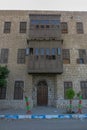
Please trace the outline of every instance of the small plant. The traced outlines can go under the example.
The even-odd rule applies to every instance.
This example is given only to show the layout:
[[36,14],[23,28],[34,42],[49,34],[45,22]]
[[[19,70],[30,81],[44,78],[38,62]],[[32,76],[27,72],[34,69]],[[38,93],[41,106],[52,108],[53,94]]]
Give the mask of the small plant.
[[2,87],[6,86],[7,82],[6,78],[8,77],[9,71],[7,67],[8,66],[0,66],[0,87]]
[[69,99],[70,100],[69,109],[67,112],[69,113],[73,113],[72,108],[72,99],[74,98],[75,94],[74,90],[72,88],[68,88],[70,89],[67,89],[66,94],[67,99]]
[[78,99],[81,94],[81,92],[78,92],[77,95]]

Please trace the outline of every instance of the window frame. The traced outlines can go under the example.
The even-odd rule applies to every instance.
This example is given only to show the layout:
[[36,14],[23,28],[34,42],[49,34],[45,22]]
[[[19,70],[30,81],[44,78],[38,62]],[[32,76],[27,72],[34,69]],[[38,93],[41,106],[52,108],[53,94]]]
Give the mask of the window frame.
[[9,21],[5,21],[4,24],[4,33],[6,34],[11,32],[11,22]]
[[5,64],[9,63],[8,62],[9,50],[8,48],[2,48],[1,51],[0,59],[0,63]]
[[22,33],[26,33],[27,29],[27,22],[25,21],[21,21],[20,24],[20,31],[18,32]]
[[[80,85],[82,96],[83,99],[87,99],[87,81],[80,81]],[[85,89],[84,90],[84,88],[85,88]]]
[[[14,88],[14,100],[23,100],[23,93],[24,85],[24,81],[20,80],[21,81],[15,81]],[[22,82],[22,87],[21,85]]]
[[61,51],[62,49],[61,48],[57,48],[57,55],[60,56],[61,55]]
[[6,99],[6,87],[0,87],[0,100]]
[[79,57],[77,60],[77,63],[80,64],[86,64],[87,63],[86,54],[86,49],[78,49]]
[[83,24],[82,22],[76,22],[76,28],[77,34],[83,34],[84,33]]
[[40,55],[43,56],[45,55],[45,49],[44,48],[40,48]]
[[68,23],[66,22],[61,22],[61,30],[62,34],[68,33]]
[[62,49],[62,53],[63,61],[64,64],[70,64],[70,50],[68,49]]
[[26,51],[25,49],[18,49],[17,56],[17,63],[20,64],[25,64]]
[[67,98],[65,94],[67,90],[67,89],[72,88],[73,88],[73,84],[72,81],[64,81],[64,99],[68,99]]

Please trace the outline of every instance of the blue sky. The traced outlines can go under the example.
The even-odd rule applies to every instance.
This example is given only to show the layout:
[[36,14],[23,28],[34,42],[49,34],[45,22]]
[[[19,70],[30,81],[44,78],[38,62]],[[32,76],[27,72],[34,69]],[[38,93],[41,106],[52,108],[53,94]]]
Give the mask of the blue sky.
[[0,10],[7,10],[5,9],[12,10],[59,10],[74,11],[87,11],[87,0],[0,0]]

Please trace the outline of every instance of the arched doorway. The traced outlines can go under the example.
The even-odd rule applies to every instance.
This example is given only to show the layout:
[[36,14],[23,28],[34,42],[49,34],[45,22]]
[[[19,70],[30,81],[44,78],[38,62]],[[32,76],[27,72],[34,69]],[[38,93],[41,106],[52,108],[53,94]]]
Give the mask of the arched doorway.
[[46,81],[40,81],[37,86],[37,105],[40,106],[44,106],[48,105],[48,87]]

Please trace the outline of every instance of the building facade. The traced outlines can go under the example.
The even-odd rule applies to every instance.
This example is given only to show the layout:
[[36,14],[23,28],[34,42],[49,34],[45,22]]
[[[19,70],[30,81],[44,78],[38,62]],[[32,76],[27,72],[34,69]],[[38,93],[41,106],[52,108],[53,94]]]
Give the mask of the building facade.
[[[4,88],[0,88],[0,107],[7,108],[11,107],[18,108],[25,108],[25,96],[28,96],[31,107],[38,106],[56,106],[58,107],[62,105],[67,105],[67,101],[65,93],[68,88],[73,88],[77,94],[80,90],[82,92],[83,102],[83,106],[87,106],[87,12],[79,12],[57,11],[13,11],[0,11],[0,66],[5,66],[6,65],[10,71],[9,75],[7,79],[7,84]],[[76,96],[73,103],[77,105],[77,100]]]

